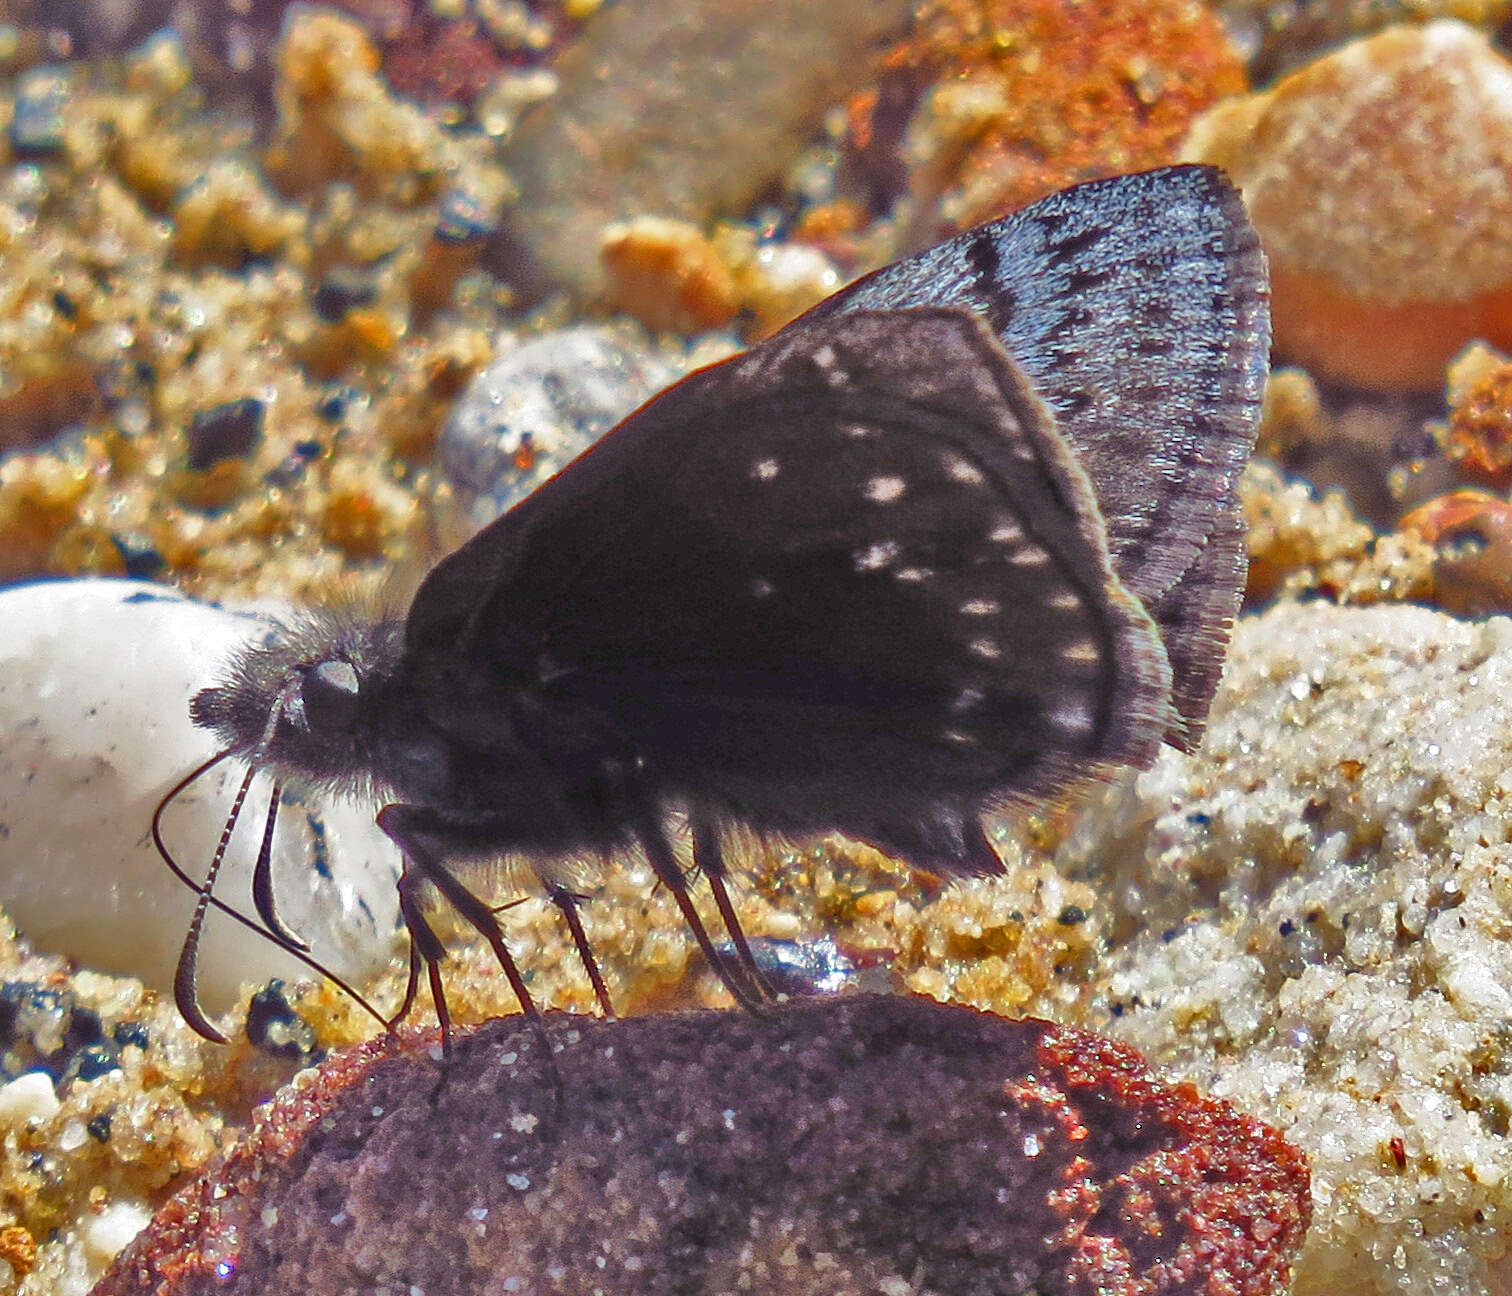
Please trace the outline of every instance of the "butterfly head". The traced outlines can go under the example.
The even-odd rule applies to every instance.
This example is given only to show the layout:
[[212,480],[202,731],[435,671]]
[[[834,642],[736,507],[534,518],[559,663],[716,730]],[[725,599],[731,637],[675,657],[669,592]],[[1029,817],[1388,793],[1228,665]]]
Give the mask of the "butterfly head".
[[194,723],[213,732],[225,748],[278,777],[353,792],[371,784],[378,765],[376,717],[384,714],[382,700],[402,652],[402,625],[392,620],[365,621],[328,614],[281,626],[263,640],[248,645],[231,660],[220,683],[200,691],[190,703]]

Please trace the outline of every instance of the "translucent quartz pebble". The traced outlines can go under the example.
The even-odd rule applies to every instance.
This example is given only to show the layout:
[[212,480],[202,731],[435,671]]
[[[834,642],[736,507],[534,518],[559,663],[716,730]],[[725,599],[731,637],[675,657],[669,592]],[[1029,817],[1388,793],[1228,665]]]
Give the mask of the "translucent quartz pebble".
[[[0,904],[31,943],[97,969],[134,975],[167,989],[195,899],[156,855],[149,831],[153,809],[170,787],[213,752],[210,735],[189,721],[188,699],[211,682],[234,646],[269,629],[267,618],[203,605],[162,586],[115,579],[38,582],[0,590]],[[275,887],[280,915],[314,947],[315,956],[346,977],[359,979],[394,952],[396,850],[373,824],[372,807],[301,799],[287,790],[275,842]],[[200,988],[208,1009],[225,1010],[240,983],[299,974],[302,966],[262,938],[212,914],[201,948]],[[244,769],[228,761],[185,790],[165,815],[164,834],[179,863],[195,877],[204,876]],[[268,787],[255,781],[216,892],[250,914],[250,875],[263,829]]]

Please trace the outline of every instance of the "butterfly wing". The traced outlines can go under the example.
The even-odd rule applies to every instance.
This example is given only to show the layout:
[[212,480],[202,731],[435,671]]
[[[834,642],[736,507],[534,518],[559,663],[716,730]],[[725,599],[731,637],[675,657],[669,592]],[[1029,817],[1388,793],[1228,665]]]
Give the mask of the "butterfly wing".
[[1107,765],[1149,761],[1167,721],[1170,674],[1155,626],[1114,576],[1089,483],[1011,359],[970,311],[910,308],[802,321],[741,356],[693,375],[639,411],[553,480],[442,563],[417,594],[406,631],[411,655],[465,658],[469,674],[490,673],[541,721],[530,745],[568,781],[583,753],[629,760],[665,793],[773,832],[844,831],[941,871],[976,871],[960,827],[988,804],[1052,790]]
[[987,322],[1048,405],[1093,483],[1118,575],[1154,614],[1172,656],[1180,721],[1167,737],[1182,747],[1196,744],[1219,672],[1214,669],[1238,606],[1246,565],[1237,495],[1237,480],[1253,448],[1270,349],[1265,260],[1236,190],[1212,167],[1179,166],[1075,186],[864,278],[815,308],[813,315],[931,304],[967,306]]

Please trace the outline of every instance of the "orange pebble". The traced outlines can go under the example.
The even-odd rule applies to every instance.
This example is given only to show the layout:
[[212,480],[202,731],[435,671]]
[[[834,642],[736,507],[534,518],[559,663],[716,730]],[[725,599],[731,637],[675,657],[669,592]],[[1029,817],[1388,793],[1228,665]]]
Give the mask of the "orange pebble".
[[1349,44],[1286,77],[1269,91],[1219,105],[1197,123],[1185,149],[1189,158],[1224,167],[1240,185],[1272,264],[1272,311],[1277,357],[1303,364],[1319,376],[1381,390],[1438,391],[1449,359],[1473,336],[1512,346],[1512,67],[1477,30],[1443,19],[1420,27],[1397,27]]
[[652,329],[693,333],[721,326],[732,318],[739,306],[734,280],[713,246],[697,227],[687,222],[657,217],[643,217],[606,229],[599,253],[608,278],[608,298],[613,306],[632,315]]
[[1481,490],[1465,489],[1440,496],[1411,511],[1401,520],[1400,529],[1417,533],[1434,545],[1437,552],[1433,567],[1433,602],[1450,612],[1473,617],[1512,611],[1512,502]]

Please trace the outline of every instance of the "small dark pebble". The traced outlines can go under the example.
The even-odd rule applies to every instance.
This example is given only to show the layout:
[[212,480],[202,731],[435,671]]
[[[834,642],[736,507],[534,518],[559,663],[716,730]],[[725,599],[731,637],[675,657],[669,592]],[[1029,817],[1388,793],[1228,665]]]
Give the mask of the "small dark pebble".
[[246,1036],[255,1047],[271,1056],[291,1060],[306,1061],[315,1055],[317,1044],[314,1031],[292,1008],[285,995],[286,985],[281,979],[274,979],[252,996],[247,1013]]
[[113,1038],[120,1047],[134,1046],[146,1050],[150,1043],[150,1032],[146,1024],[138,1021],[126,1021],[118,1024],[113,1031]]
[[63,109],[68,100],[69,88],[66,73],[55,67],[44,66],[32,69],[23,74],[18,83],[13,116],[8,129],[9,140],[16,154],[24,158],[42,157],[56,153],[64,147]]
[[95,1079],[119,1066],[117,1045],[109,1039],[98,1013],[77,1003],[72,993],[45,988],[26,982],[0,983],[0,1072],[9,1079],[29,1072],[44,1071],[55,1081]]
[[89,1119],[86,1125],[87,1134],[101,1144],[108,1143],[111,1133],[111,1118],[109,1113],[99,1113]]
[[151,580],[161,574],[167,564],[164,556],[150,541],[138,536],[127,534],[111,534],[111,541],[121,560],[124,573],[132,578]]
[[339,323],[353,310],[370,304],[377,298],[377,288],[371,277],[360,271],[338,267],[328,273],[315,290],[312,303],[315,313],[324,321],[332,324]]
[[60,1078],[64,1082],[76,1080],[89,1082],[120,1068],[119,1052],[111,1045],[102,1043],[88,1045],[72,1055]]
[[315,414],[323,421],[330,424],[339,423],[344,416],[355,395],[353,389],[344,386],[332,390],[322,395],[315,406]]
[[962,1296],[1282,1296],[1311,1213],[1306,1160],[1271,1128],[1189,1088],[1158,1083],[1132,1049],[1086,1033],[902,996],[848,995],[786,1002],[763,1012],[661,1014],[618,1022],[548,1015],[555,1065],[542,1054],[542,1032],[514,1016],[458,1038],[450,1061],[440,1060],[433,1033],[378,1040],[328,1058],[310,1083],[284,1089],[237,1149],[165,1206],[95,1288],[95,1296],[350,1295],[382,1291],[470,1296],[514,1291],[541,1296],[699,1296],[738,1291],[787,1296],[859,1296],[906,1290]]
[[65,1038],[65,1048],[72,1050],[102,1042],[104,1038],[103,1026],[99,1015],[92,1009],[83,1006],[75,1005],[72,1009]]
[[1076,905],[1066,905],[1058,915],[1058,922],[1064,926],[1074,926],[1087,922],[1088,914],[1084,908]]
[[262,433],[264,406],[259,399],[248,397],[228,402],[197,414],[192,418],[188,433],[189,448],[188,465],[193,471],[204,471],[225,460],[244,457],[255,447]]

